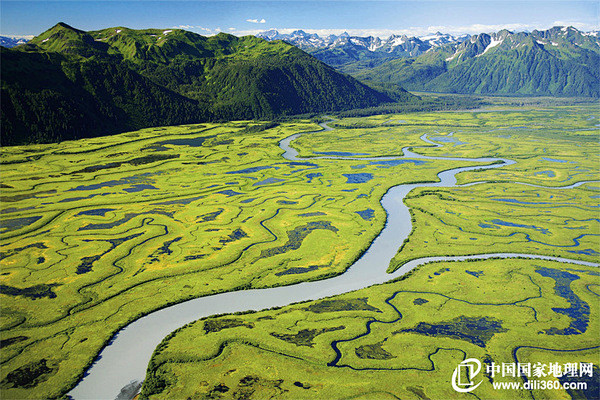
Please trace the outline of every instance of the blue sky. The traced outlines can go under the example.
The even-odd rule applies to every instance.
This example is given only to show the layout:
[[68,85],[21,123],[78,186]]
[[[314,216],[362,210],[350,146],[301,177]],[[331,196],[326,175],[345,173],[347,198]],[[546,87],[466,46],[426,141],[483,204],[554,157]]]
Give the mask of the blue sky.
[[352,35],[388,37],[391,33],[414,35],[423,35],[437,31],[456,34],[489,32],[507,28],[511,30],[545,29],[555,25],[571,25],[583,30],[599,29],[600,2],[596,0],[552,1],[537,0],[513,1],[492,0],[442,1],[221,1],[118,1],[22,1],[0,0],[0,35],[37,35],[61,21],[83,30],[93,30],[116,26],[124,26],[135,29],[150,28],[182,28],[206,35],[216,34],[221,31],[238,35],[253,34],[270,29],[276,29],[284,33],[299,29],[321,34],[340,33],[347,30]]

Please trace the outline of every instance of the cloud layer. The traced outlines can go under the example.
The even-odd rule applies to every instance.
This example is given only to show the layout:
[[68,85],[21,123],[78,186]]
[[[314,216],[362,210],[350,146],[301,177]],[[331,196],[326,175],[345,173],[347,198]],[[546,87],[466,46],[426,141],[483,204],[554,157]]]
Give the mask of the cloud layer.
[[[512,31],[531,31],[537,29],[542,30],[550,28],[553,26],[572,26],[582,31],[590,31],[600,29],[599,25],[595,25],[573,21],[556,21],[551,24],[535,24],[517,23],[495,24],[491,25],[481,24],[475,24],[462,26],[448,25],[442,25],[422,27],[409,27],[401,29],[377,29],[373,28],[361,29],[333,29],[321,28],[317,29],[311,28],[278,28],[274,27],[269,29],[275,29],[283,34],[288,34],[299,29],[309,33],[315,33],[320,36],[339,35],[345,32],[353,36],[371,36],[383,38],[387,38],[392,35],[422,36],[438,32],[457,35],[464,34],[475,34],[496,32],[505,29]],[[197,32],[204,35],[215,35],[222,31],[220,28],[209,28],[200,26],[188,25],[181,25],[174,28],[190,30]],[[255,35],[266,30],[264,27],[259,29],[241,29],[230,27],[227,32],[238,36]],[[246,19],[247,22],[258,24],[266,24],[266,19]]]

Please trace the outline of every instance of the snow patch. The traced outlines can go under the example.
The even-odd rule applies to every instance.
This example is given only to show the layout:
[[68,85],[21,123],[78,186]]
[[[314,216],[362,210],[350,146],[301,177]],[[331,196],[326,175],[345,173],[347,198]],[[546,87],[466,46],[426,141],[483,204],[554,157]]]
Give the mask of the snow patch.
[[494,47],[498,46],[499,45],[503,42],[504,39],[496,40],[492,39],[490,43],[486,48],[481,54],[476,57],[478,57],[485,54],[487,52]]
[[445,59],[446,62],[451,61],[459,55],[458,51],[457,53],[456,53],[450,57]]
[[369,51],[373,51],[372,52],[377,50],[379,48],[383,46],[381,45],[382,44],[378,45],[376,43],[372,43],[369,47]]
[[406,40],[404,38],[400,37],[398,38],[394,38],[394,39],[391,44],[390,44],[392,48],[404,44]]
[[358,46],[363,46],[364,48],[364,42],[363,44],[360,40],[353,38],[352,39],[351,37],[350,42]]

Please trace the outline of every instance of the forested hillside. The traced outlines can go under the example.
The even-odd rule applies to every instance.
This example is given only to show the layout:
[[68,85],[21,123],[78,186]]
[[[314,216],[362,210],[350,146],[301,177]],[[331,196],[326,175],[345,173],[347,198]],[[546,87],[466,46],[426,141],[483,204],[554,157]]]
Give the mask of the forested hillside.
[[[131,30],[124,27],[85,32],[60,23],[25,44],[12,49],[1,49],[2,65],[2,145],[36,142],[49,142],[108,134],[158,125],[168,125],[217,120],[274,118],[279,116],[376,106],[393,100],[388,96],[338,72],[299,49],[281,41],[269,42],[252,36],[240,37],[224,34],[208,37],[181,30]],[[413,97],[404,91],[406,100]]]
[[484,34],[477,35],[459,44],[449,44],[415,58],[390,60],[370,68],[358,65],[348,65],[342,70],[351,71],[354,76],[366,82],[399,84],[407,89],[438,92],[513,95],[534,95],[600,97],[600,39],[596,33],[586,34],[571,28],[556,27],[546,31],[513,33],[505,30],[490,35]]

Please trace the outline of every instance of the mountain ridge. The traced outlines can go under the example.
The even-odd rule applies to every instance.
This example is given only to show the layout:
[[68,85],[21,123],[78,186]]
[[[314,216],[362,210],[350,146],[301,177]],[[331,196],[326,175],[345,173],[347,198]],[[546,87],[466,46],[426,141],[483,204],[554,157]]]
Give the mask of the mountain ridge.
[[505,29],[498,32],[486,33],[459,38],[438,33],[420,38],[392,35],[384,41],[371,37],[364,38],[347,35],[329,36],[326,41],[313,34],[297,31],[289,35],[279,35],[273,31],[263,35],[271,38],[280,37],[298,45],[326,63],[373,86],[390,84],[399,85],[409,90],[449,93],[501,95],[535,95],[600,97],[600,31],[580,32],[575,27],[558,27],[542,30],[535,30],[531,32],[512,32]]
[[[286,115],[332,111],[374,106],[393,101],[390,97],[338,72],[299,49],[282,41],[269,42],[252,36],[238,37],[222,33],[216,36],[206,37],[188,31],[173,29],[136,30],[118,27],[86,32],[60,22],[28,42],[12,49],[2,48],[2,106],[3,144],[57,141],[126,131],[152,126],[235,119],[268,119]],[[407,101],[415,97],[404,91]],[[44,125],[43,120],[53,121]],[[94,125],[90,121],[102,121]]]
[[583,33],[571,27],[555,27],[545,31],[513,32],[505,30],[490,34],[480,34],[458,44],[449,44],[409,60],[391,60],[371,68],[356,71],[353,75],[367,82],[384,82],[397,84],[412,90],[418,90],[473,94],[517,95],[534,95],[600,97],[600,38],[597,32]]

